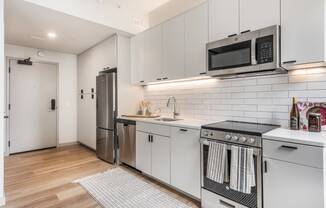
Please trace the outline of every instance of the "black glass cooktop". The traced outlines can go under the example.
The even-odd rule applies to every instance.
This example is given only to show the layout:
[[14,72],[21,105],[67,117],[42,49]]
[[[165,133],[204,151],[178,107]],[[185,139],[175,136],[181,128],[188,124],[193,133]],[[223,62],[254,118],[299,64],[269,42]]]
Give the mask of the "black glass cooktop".
[[254,135],[261,136],[261,135],[279,127],[281,126],[269,124],[251,123],[243,122],[231,121],[223,121],[225,122],[220,122],[203,126],[202,127],[203,129],[216,130],[238,133]]

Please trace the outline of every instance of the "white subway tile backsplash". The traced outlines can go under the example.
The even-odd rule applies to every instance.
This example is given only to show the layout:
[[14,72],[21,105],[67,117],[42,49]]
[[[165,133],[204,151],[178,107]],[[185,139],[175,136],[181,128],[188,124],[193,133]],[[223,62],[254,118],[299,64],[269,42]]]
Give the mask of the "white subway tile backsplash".
[[326,89],[326,82],[310,82],[312,83],[308,83],[308,88],[309,90],[322,89]]
[[289,112],[289,108],[288,105],[258,105],[258,111],[267,112]]
[[257,111],[257,105],[232,105],[232,110],[237,111]]
[[294,97],[311,98],[322,98],[326,96],[326,90],[307,90],[305,91],[290,91],[289,94],[290,97]]
[[270,91],[272,90],[272,86],[270,85],[259,85],[255,86],[249,86],[245,87],[245,91],[248,92],[261,92]]
[[288,76],[286,75],[279,75],[272,77],[267,77],[265,78],[261,77],[256,79],[258,79],[257,84],[260,85],[273,84],[288,83]]
[[274,91],[270,92],[261,92],[257,93],[257,97],[260,98],[287,98],[289,95],[288,91]]
[[246,112],[243,114],[247,117],[256,118],[272,118],[272,115],[274,115],[270,112]]
[[257,94],[255,93],[232,93],[232,98],[256,98],[257,96]]
[[154,88],[144,88],[144,98],[152,103],[154,109],[160,108],[163,113],[170,115],[173,109],[166,107],[166,103],[169,96],[175,96],[177,100],[177,108],[182,117],[209,120],[213,121],[222,119],[227,120],[233,120],[251,122],[270,123],[284,126],[288,126],[289,120],[289,113],[292,103],[292,97],[297,97],[299,101],[326,102],[326,70],[308,70],[290,71],[289,74],[252,78],[244,78],[228,80],[220,80],[206,85],[192,84],[180,84],[173,86]]

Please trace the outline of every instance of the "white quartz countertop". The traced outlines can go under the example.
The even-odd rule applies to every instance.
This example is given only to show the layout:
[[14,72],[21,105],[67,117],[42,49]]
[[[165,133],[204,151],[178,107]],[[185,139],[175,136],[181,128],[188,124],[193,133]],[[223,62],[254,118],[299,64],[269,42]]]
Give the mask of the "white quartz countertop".
[[159,118],[140,118],[124,117],[122,116],[118,119],[132,120],[134,121],[152,123],[162,125],[170,126],[187,128],[196,129],[201,129],[201,126],[216,122],[220,122],[218,121],[210,121],[204,120],[188,119],[184,119],[176,121],[167,122],[155,120]]
[[263,135],[263,138],[272,140],[288,142],[300,144],[317,146],[322,147],[326,147],[326,131],[318,133],[305,131],[301,130],[299,131],[282,128],[278,128],[278,129],[273,130]]

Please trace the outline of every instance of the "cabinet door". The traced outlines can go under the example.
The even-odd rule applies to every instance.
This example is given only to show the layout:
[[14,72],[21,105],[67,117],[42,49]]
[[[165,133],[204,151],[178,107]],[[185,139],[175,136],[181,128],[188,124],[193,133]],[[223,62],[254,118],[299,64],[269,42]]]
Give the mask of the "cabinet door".
[[[282,49],[281,48],[282,60],[285,68],[289,67],[294,64],[302,64],[306,63],[319,62],[324,60],[325,36],[324,28],[325,29],[324,21],[325,17],[325,0],[281,0],[281,21],[282,37],[281,41]],[[294,62],[296,63],[284,64],[288,62]]]
[[202,75],[206,72],[206,45],[208,41],[208,3],[206,3],[192,10],[185,14],[185,77],[192,77]]
[[137,131],[136,134],[136,168],[141,171],[149,175],[151,175],[151,144],[149,141],[149,136],[148,134],[143,132]]
[[200,145],[199,141],[200,137],[200,131],[198,130],[186,129],[174,127],[172,128],[171,145],[171,184],[181,190],[200,199]]
[[143,84],[145,83],[144,70],[144,33],[140,33],[132,38],[131,41],[131,78],[132,84]]
[[81,95],[78,95],[78,141],[83,144],[95,150],[96,148],[96,99],[92,99],[91,95],[89,94],[84,94],[82,100]]
[[274,25],[280,25],[280,0],[240,0],[240,32],[250,30],[252,31],[266,27]]
[[324,207],[323,186],[323,170],[299,165],[272,159],[265,159],[267,166],[267,171],[263,177],[264,185],[263,183],[264,191],[264,208],[308,208],[306,207],[322,208]]
[[230,35],[239,33],[239,0],[209,0],[209,39],[210,41],[214,41],[219,40],[225,38]]
[[184,78],[185,52],[185,18],[183,14],[179,16],[174,18],[170,20],[163,24],[163,58],[164,62],[163,63],[164,67],[162,77],[164,80],[173,79]]
[[144,55],[145,71],[144,70],[145,75],[145,79],[149,82],[157,81],[157,79],[162,79],[163,60],[162,35],[162,26],[160,25],[145,31],[145,46],[144,51],[145,51]]
[[156,135],[153,136],[152,149],[152,176],[168,184],[170,184],[170,138]]

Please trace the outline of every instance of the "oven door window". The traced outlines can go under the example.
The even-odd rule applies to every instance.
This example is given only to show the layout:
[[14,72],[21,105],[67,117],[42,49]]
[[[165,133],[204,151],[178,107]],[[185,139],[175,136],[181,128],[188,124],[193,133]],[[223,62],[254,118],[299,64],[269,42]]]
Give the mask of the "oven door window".
[[247,66],[251,65],[251,40],[231,45],[225,46],[218,48],[208,50],[208,57],[209,71],[213,71],[223,69]]
[[[224,184],[221,184],[214,181],[206,177],[209,147],[208,145],[203,145],[203,188],[224,197],[243,205],[249,208],[257,208],[258,206],[257,193],[257,186],[251,188],[251,194],[247,194],[243,193],[230,189],[230,185],[229,182],[224,182]],[[257,176],[257,157],[258,156],[254,155],[255,171],[255,175]],[[231,150],[227,150],[227,155],[229,163],[231,160]],[[230,173],[230,166],[229,164],[229,169],[228,173]],[[256,186],[257,184],[257,177],[254,178],[256,178]]]

